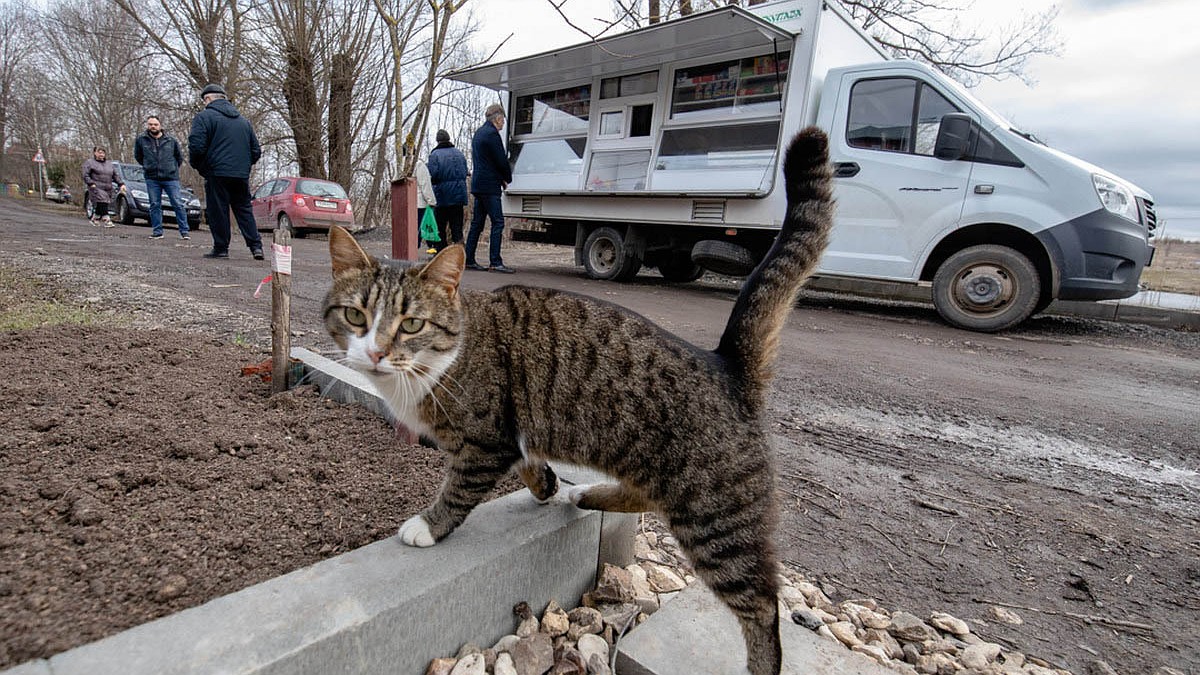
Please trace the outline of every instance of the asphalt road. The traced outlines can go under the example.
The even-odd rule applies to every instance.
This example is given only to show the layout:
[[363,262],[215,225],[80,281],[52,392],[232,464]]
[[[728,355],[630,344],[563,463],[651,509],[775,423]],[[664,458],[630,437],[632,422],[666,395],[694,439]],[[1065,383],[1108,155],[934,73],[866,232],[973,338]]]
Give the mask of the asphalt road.
[[[836,599],[872,596],[885,608],[925,613],[944,610],[966,619],[984,637],[1082,674],[1091,660],[1104,659],[1122,673],[1150,672],[1162,665],[1193,674],[1200,657],[1194,629],[1200,598],[1200,334],[1058,316],[1037,318],[998,336],[951,329],[928,307],[811,295],[804,296],[783,333],[772,411],[780,462],[781,518],[780,551],[789,564],[823,582]],[[91,228],[73,211],[3,199],[0,203],[0,263],[63,279],[97,306],[125,313],[134,324],[201,330],[229,339],[266,344],[270,335],[270,286],[253,295],[271,267],[235,243],[227,260],[202,259],[211,242],[206,230],[181,243],[171,229],[164,240],[147,241],[147,227]],[[698,345],[715,346],[736,293],[736,282],[709,277],[685,286],[670,285],[649,270],[627,285],[588,280],[573,266],[570,249],[517,242],[506,247],[505,259],[519,274],[465,273],[465,286],[484,290],[512,283],[563,288],[623,305]],[[320,237],[293,241],[292,345],[323,351],[333,346],[320,327],[320,304],[329,280],[327,243]],[[1026,623],[1014,626],[992,620],[987,610],[993,603],[1013,607]],[[361,238],[367,251],[383,257],[391,248],[382,234],[369,233]]]

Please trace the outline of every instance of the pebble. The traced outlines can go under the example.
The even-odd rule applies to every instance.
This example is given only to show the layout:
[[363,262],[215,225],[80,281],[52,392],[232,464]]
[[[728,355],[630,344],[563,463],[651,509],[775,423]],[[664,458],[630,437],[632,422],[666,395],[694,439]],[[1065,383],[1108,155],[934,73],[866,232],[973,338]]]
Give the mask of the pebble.
[[876,661],[883,665],[890,665],[890,658],[883,648],[877,645],[865,644],[852,645],[852,651],[864,654],[872,658]]
[[966,622],[949,614],[938,612],[934,612],[929,619],[929,624],[940,630],[957,635],[965,635],[970,633],[970,628]]
[[599,655],[594,654],[589,658],[588,665],[588,671],[589,675],[614,675],[606,659],[601,659]]
[[679,591],[685,588],[686,584],[683,578],[663,565],[653,564],[647,563],[647,575],[650,586],[655,592],[662,593]]
[[1013,625],[1022,625],[1024,622],[1020,615],[1007,608],[996,606],[989,606],[988,613],[992,619],[1005,623]]
[[604,629],[604,622],[600,611],[593,608],[581,607],[570,611],[568,617],[571,625],[568,631],[568,639],[577,640],[584,634],[600,634]]
[[511,656],[508,652],[503,652],[498,655],[493,670],[494,675],[518,675]]
[[512,650],[520,639],[521,638],[514,634],[510,634],[502,637],[496,642],[492,649],[498,653],[507,652],[511,652]]
[[984,644],[971,645],[962,650],[958,658],[964,667],[982,669],[999,656],[1001,649],[1000,645],[992,643],[982,643]]
[[590,664],[592,655],[598,655],[602,661],[607,663],[609,656],[609,645],[602,637],[592,634],[586,634],[579,637],[577,647],[585,662]]
[[544,612],[541,622],[540,631],[554,637],[567,634],[570,624],[567,613],[561,608],[555,600],[551,600]]
[[935,631],[914,615],[903,611],[897,611],[892,614],[891,623],[886,630],[899,640],[914,642],[921,642],[936,637]]
[[485,662],[483,655],[480,653],[473,653],[458,661],[449,675],[486,675]]
[[451,658],[438,658],[432,660],[425,671],[425,675],[451,675],[452,672],[457,662],[457,659]]
[[543,633],[536,633],[527,637],[522,637],[511,653],[513,662],[518,675],[544,675],[554,664],[554,650],[551,638]]
[[848,647],[854,647],[863,644],[862,640],[857,637],[856,633],[856,629],[853,623],[846,621],[831,623],[828,627],[830,631],[838,640]]
[[812,611],[807,609],[799,609],[792,612],[791,619],[796,623],[810,630],[816,630],[825,625],[824,621]]
[[162,583],[155,592],[155,601],[162,603],[175,599],[183,595],[187,588],[188,584],[188,580],[181,575],[171,575],[164,579]]

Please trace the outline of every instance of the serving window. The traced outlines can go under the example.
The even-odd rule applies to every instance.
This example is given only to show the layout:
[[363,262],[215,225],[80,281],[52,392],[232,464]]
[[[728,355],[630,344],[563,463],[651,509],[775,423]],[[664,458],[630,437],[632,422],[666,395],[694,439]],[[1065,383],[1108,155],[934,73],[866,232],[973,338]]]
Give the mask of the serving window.
[[591,85],[580,85],[537,94],[517,97],[514,108],[513,121],[515,135],[561,133],[587,133],[591,102]]
[[780,104],[789,66],[789,53],[785,52],[777,55],[768,55],[732,60],[680,69],[675,72],[671,105],[671,118],[676,120],[715,114],[756,113],[780,112]]

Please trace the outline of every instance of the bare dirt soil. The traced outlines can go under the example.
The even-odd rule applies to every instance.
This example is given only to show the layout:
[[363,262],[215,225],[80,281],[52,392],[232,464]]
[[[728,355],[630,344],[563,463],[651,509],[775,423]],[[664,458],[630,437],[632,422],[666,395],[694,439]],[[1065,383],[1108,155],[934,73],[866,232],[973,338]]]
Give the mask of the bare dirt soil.
[[[835,601],[870,596],[888,610],[946,611],[968,621],[977,634],[1081,674],[1102,659],[1122,674],[1151,673],[1166,665],[1189,675],[1200,673],[1196,627],[1200,596],[1200,334],[1073,318],[1039,317],[1001,335],[972,334],[944,326],[929,306],[876,303],[810,293],[784,331],[771,414],[779,457],[782,514],[778,545],[787,565],[819,581]],[[195,234],[191,242],[145,241],[146,228],[89,229],[74,214],[5,201],[0,209],[0,266],[64,290],[64,299],[126,326],[49,328],[0,333],[0,439],[0,636],[0,666],[59,650],[391,534],[435,489],[441,465],[436,453],[400,446],[384,422],[301,390],[271,397],[267,385],[239,374],[240,366],[263,359],[269,339],[269,293],[252,294],[270,267],[234,247],[230,260],[206,261],[207,234]],[[469,272],[464,283],[480,290],[514,282],[570,289],[625,305],[698,345],[716,345],[737,286],[717,277],[677,287],[646,271],[631,285],[583,280],[566,249],[514,243],[504,254],[516,277]],[[333,346],[320,328],[319,306],[329,279],[325,241],[294,241],[293,342],[320,351]],[[385,256],[389,242],[375,233],[361,238],[369,251]],[[1024,623],[998,622],[991,607],[1011,608]]]

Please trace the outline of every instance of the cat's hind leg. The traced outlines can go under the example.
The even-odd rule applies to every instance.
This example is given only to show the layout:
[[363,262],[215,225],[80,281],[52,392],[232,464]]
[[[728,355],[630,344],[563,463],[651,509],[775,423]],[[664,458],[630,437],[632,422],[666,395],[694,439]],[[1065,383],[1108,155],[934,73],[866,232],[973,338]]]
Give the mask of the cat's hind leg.
[[747,649],[749,670],[752,675],[777,675],[780,671],[782,655],[779,627],[777,565],[770,537],[771,507],[769,494],[758,494],[736,505],[714,500],[706,504],[693,504],[667,515],[670,529],[699,577],[738,618]]
[[572,486],[566,490],[568,499],[580,508],[613,512],[636,513],[655,510],[654,506],[641,491],[622,483],[601,483],[597,484]]
[[459,451],[450,455],[450,463],[440,492],[434,503],[420,514],[410,518],[402,524],[398,534],[403,543],[411,546],[428,547],[441,540],[460,525],[474,507],[484,500],[517,459],[516,454],[497,449],[485,449],[474,446],[465,446]]
[[560,484],[559,478],[546,461],[524,460],[518,464],[518,474],[540,505],[548,504],[559,490]]

